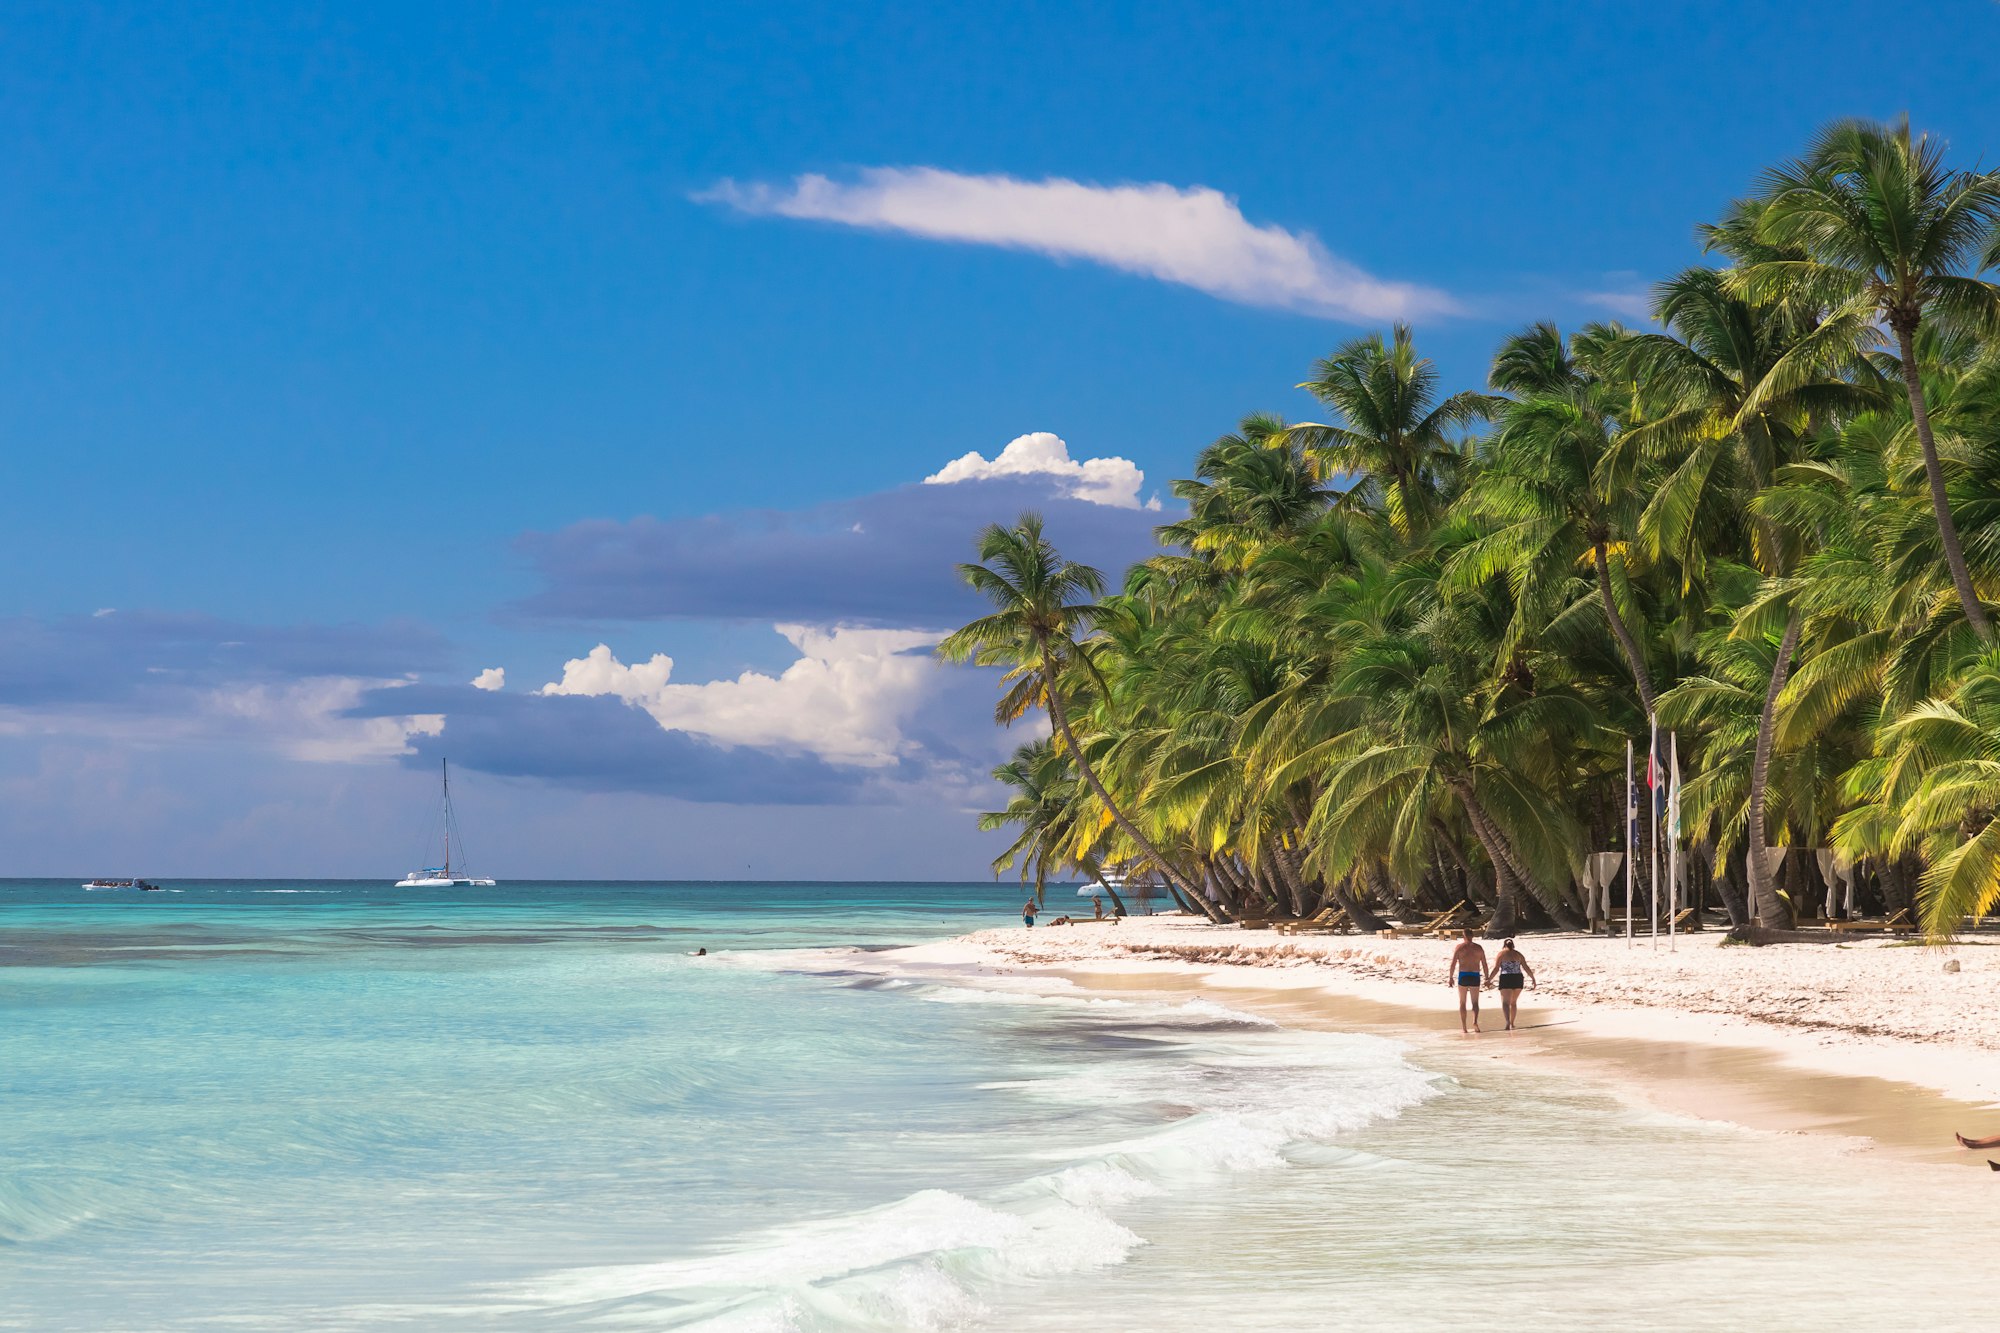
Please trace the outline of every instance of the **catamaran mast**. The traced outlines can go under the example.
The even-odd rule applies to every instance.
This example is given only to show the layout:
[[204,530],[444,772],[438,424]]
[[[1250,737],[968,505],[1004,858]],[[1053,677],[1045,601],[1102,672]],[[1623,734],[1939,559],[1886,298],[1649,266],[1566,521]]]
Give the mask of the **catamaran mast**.
[[441,758],[443,785],[444,868],[444,879],[451,879],[450,860],[450,839],[452,816],[449,793],[448,760]]

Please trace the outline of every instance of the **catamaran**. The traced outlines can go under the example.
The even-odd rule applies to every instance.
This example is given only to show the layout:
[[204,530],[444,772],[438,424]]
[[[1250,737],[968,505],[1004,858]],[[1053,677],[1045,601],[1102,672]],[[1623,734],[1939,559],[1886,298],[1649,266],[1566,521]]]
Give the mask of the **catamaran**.
[[441,820],[444,843],[443,864],[411,871],[394,885],[399,888],[472,886],[489,887],[496,885],[495,879],[472,876],[464,873],[454,873],[451,862],[453,836],[457,830],[449,788],[448,761],[441,760],[443,787]]

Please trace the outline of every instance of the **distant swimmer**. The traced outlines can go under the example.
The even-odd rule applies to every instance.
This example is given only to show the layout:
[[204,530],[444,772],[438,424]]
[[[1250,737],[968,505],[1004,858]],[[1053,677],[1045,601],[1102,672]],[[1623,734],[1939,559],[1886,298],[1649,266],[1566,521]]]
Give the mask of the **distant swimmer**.
[[[1475,940],[1470,928],[1462,930],[1462,937],[1451,957],[1451,974],[1446,983],[1457,987],[1462,1032],[1479,1033],[1479,993],[1486,974],[1486,952]],[[1470,1014],[1470,1028],[1467,1027],[1468,1005]]]
[[694,956],[701,957],[707,956],[707,951],[705,947],[701,947],[695,951]]
[[1037,911],[1037,904],[1033,898],[1026,902],[1022,910],[1022,915],[1025,926],[1031,928],[1035,925],[1035,919]]
[[1503,941],[1503,945],[1496,957],[1495,970],[1502,1003],[1506,1030],[1512,1030],[1516,1027],[1517,1010],[1524,978],[1531,987],[1537,985],[1533,970],[1521,952],[1515,948],[1514,939],[1508,938]]

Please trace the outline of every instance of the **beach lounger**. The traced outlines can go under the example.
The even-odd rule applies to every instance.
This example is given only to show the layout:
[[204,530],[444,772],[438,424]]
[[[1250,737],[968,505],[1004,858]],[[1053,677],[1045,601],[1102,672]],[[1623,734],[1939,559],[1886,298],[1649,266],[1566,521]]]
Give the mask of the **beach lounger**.
[[1697,909],[1690,908],[1681,910],[1673,919],[1670,929],[1677,931],[1694,931],[1702,928],[1697,916]]
[[1323,910],[1312,918],[1294,922],[1279,923],[1275,926],[1280,932],[1289,934],[1308,933],[1347,933],[1353,929],[1343,908],[1335,906]]
[[1442,937],[1456,934],[1468,927],[1477,929],[1478,925],[1462,904],[1436,916],[1426,927],[1425,934]]
[[1402,924],[1377,933],[1383,938],[1418,938],[1454,934],[1463,928],[1464,908],[1462,904],[1436,914],[1418,924]]

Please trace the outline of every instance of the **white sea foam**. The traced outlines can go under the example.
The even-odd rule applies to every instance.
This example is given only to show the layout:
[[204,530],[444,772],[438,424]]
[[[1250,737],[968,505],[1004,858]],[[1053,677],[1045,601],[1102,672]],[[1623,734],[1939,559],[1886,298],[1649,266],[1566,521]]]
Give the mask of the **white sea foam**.
[[1132,1189],[1113,1189],[1108,1176],[1093,1180],[1076,1176],[1044,1189],[1026,1189],[1008,1203],[983,1203],[943,1190],[924,1190],[883,1208],[787,1227],[753,1236],[729,1252],[663,1263],[568,1270],[512,1294],[552,1305],[580,1305],[647,1297],[713,1319],[713,1327],[800,1328],[870,1326],[936,1328],[977,1311],[976,1289],[988,1284],[1081,1272],[1119,1262],[1144,1241],[1098,1209],[1062,1197],[1133,1197]]
[[1284,1031],[1204,1000],[1180,1004],[1000,990],[926,987],[925,998],[945,1003],[1048,1004],[1080,1033],[1157,1043],[1157,1057],[1105,1059],[983,1085],[990,1092],[1158,1126],[1095,1144],[1014,1149],[1024,1157],[1065,1164],[977,1198],[937,1189],[923,1190],[886,1206],[742,1237],[725,1252],[665,1262],[561,1271],[514,1293],[544,1308],[618,1305],[668,1326],[742,1330],[923,1329],[957,1327],[977,1317],[992,1294],[1029,1282],[1120,1265],[1145,1241],[1116,1215],[1135,1201],[1198,1188],[1219,1173],[1286,1169],[1294,1149],[1316,1146],[1431,1097],[1440,1080],[1408,1064],[1398,1044],[1374,1038]]

